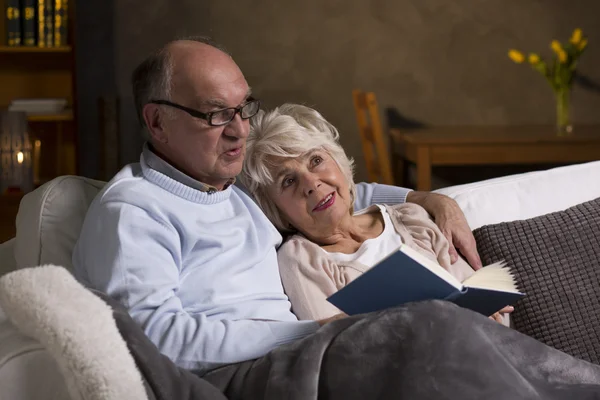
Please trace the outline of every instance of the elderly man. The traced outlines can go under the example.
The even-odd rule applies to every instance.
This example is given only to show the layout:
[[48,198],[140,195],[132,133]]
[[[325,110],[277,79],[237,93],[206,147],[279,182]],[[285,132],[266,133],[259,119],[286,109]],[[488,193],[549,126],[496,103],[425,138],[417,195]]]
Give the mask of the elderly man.
[[[109,182],[91,205],[73,256],[75,274],[81,282],[120,301],[159,349],[179,366],[204,374],[222,365],[259,358],[281,345],[314,334],[326,321],[299,321],[290,310],[290,304],[283,290],[277,266],[276,248],[281,244],[282,237],[257,206],[234,182],[242,167],[250,118],[259,111],[259,102],[253,98],[243,74],[231,57],[207,39],[173,41],[144,61],[133,74],[133,89],[137,110],[149,136],[138,163],[126,166]],[[448,197],[381,185],[358,184],[357,210],[373,203],[396,203],[406,201],[419,203],[429,211],[451,242],[463,252],[474,268],[480,267],[472,235],[458,206]]]

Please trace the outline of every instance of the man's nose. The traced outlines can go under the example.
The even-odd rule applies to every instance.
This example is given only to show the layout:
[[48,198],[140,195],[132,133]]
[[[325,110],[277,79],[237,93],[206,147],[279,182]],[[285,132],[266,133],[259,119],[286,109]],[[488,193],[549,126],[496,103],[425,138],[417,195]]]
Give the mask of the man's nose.
[[225,134],[230,137],[240,139],[245,139],[248,137],[250,128],[249,125],[249,119],[243,120],[239,114],[239,113],[234,116],[233,120],[228,123],[225,128]]

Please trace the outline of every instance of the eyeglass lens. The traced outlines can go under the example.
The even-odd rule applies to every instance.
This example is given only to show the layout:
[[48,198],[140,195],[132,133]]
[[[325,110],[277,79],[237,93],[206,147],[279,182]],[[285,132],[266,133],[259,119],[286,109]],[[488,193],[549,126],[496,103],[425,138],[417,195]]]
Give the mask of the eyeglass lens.
[[[236,109],[230,108],[216,112],[212,114],[211,122],[214,124],[224,124],[229,122],[235,117]],[[253,101],[244,105],[241,109],[240,114],[243,119],[247,119],[253,116],[258,112],[259,108],[259,101]]]

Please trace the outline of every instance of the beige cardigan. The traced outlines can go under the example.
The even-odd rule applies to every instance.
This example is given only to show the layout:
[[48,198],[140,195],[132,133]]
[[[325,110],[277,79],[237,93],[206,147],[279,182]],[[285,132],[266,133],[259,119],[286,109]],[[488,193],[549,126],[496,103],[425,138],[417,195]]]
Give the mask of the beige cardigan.
[[[371,267],[357,262],[339,264],[331,259],[326,252],[317,245],[300,235],[294,235],[282,245],[278,251],[279,268],[284,289],[292,304],[292,309],[299,319],[308,320],[321,320],[341,312],[325,299],[359,276]],[[467,262],[461,259],[451,266],[448,250],[450,244],[423,207],[410,203],[386,207],[396,231],[402,237],[402,242],[438,263],[454,275],[459,281],[463,281],[474,272]],[[381,212],[374,205],[367,212]]]

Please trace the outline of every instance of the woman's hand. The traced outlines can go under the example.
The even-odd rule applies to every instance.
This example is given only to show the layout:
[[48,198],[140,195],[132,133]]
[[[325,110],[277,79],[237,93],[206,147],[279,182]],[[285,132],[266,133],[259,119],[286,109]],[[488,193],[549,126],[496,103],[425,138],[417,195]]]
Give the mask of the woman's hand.
[[503,323],[503,319],[502,315],[498,312],[496,313],[495,313],[491,316],[489,318],[497,322],[502,324]]
[[318,322],[320,326],[322,326],[330,322],[347,317],[347,314],[343,313],[339,313],[331,317],[316,321]]
[[497,322],[503,324],[504,322],[503,318],[505,314],[509,314],[513,312],[515,307],[511,306],[507,306],[500,310],[501,311],[495,313],[491,316],[489,318],[496,321]]
[[413,191],[408,193],[407,197],[407,201],[420,205],[433,217],[435,222],[447,239],[449,243],[449,252],[451,260],[453,264],[458,260],[458,255],[457,248],[475,271],[482,267],[482,263],[477,251],[475,239],[467,222],[463,212],[455,201],[447,196],[434,193]]

